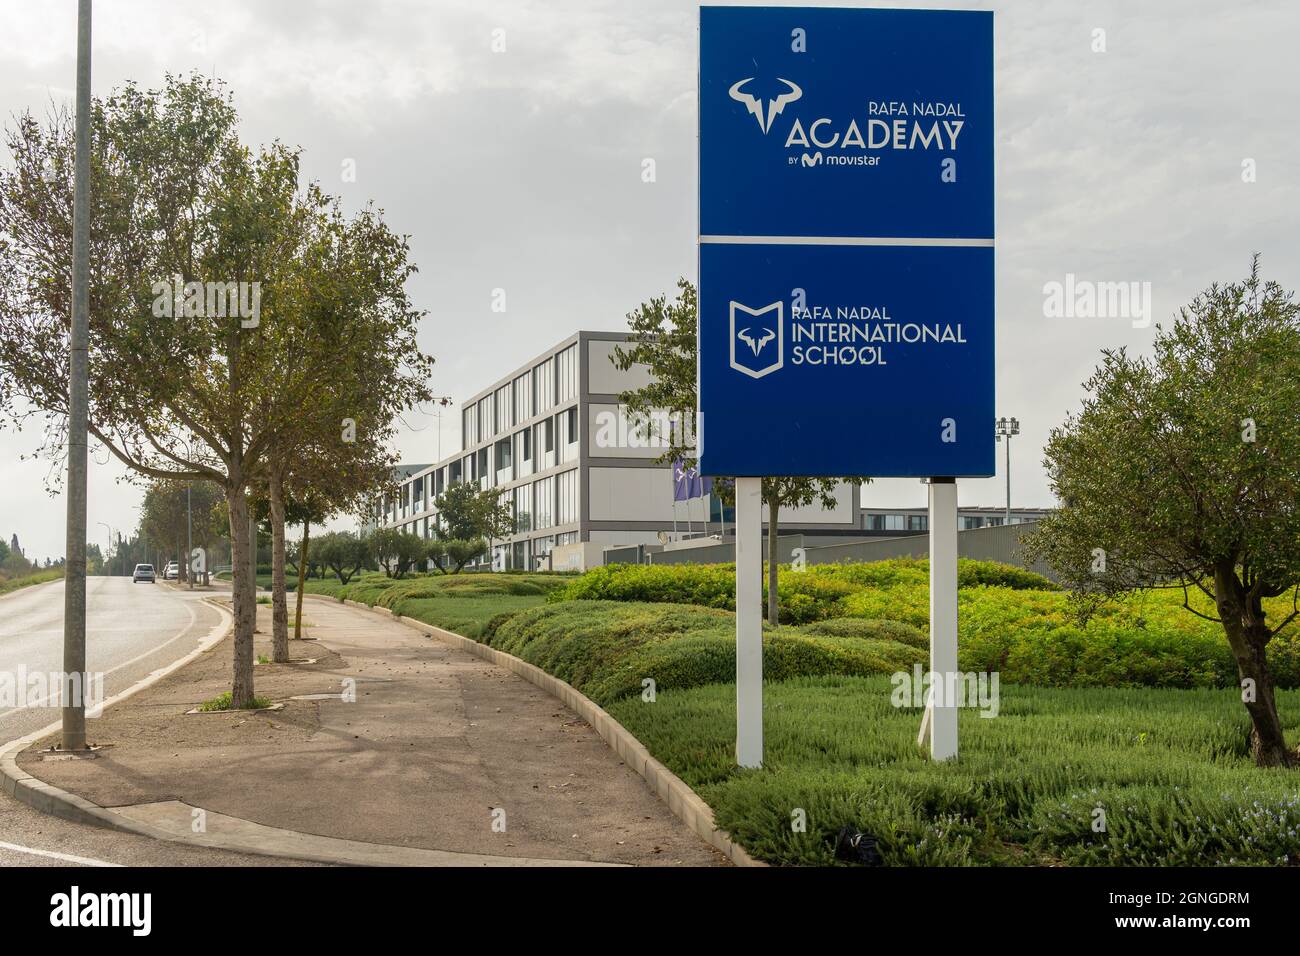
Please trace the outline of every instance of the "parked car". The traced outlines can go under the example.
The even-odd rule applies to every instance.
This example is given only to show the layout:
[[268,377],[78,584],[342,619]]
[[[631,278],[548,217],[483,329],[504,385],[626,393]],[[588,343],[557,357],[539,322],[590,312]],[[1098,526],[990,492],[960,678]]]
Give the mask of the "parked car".
[[176,580],[178,577],[178,563],[175,561],[171,561],[166,567],[163,575],[165,580]]
[[141,581],[155,582],[155,570],[153,564],[136,564],[133,575],[133,583],[137,583]]

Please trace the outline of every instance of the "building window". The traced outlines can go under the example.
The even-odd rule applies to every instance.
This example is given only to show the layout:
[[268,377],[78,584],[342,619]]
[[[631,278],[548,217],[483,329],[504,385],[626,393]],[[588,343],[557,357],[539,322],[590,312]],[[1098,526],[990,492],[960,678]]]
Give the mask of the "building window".
[[520,457],[521,461],[528,462],[532,460],[532,429],[525,429],[519,433],[520,439]]
[[574,523],[579,520],[578,509],[579,496],[578,491],[578,470],[567,471],[556,476],[558,488],[558,507],[557,524],[562,525]]
[[554,526],[554,507],[555,485],[554,477],[547,477],[534,482],[534,527],[541,529]]
[[463,450],[467,450],[478,442],[478,412],[476,404],[471,404],[462,410],[462,422]]
[[531,501],[532,487],[529,483],[515,488],[513,492],[515,517],[515,529],[517,533],[532,530],[532,506]]
[[558,402],[563,403],[569,401],[577,397],[579,380],[578,369],[578,353],[577,346],[573,345],[556,355],[558,386]]
[[515,424],[519,424],[531,418],[533,413],[532,404],[532,389],[531,372],[525,372],[524,374],[516,378],[513,384],[513,390],[515,414]]
[[541,414],[551,409],[555,404],[555,382],[554,359],[548,359],[534,368],[534,375],[536,399],[534,413]]
[[496,413],[495,434],[500,434],[509,430],[514,423],[512,419],[512,409],[511,386],[508,384],[497,390],[494,400]]
[[899,514],[877,514],[869,516],[869,529],[879,531],[905,531],[909,526],[908,520],[910,516]]
[[565,417],[567,429],[567,443],[576,443],[578,440],[578,410],[577,406],[573,406],[565,413]]

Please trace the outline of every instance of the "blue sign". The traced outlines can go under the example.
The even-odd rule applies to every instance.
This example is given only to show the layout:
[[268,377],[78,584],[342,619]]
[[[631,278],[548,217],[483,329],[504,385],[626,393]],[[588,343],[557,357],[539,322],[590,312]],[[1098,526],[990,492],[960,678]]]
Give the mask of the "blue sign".
[[992,14],[983,12],[792,8],[702,7],[701,11],[700,132],[699,444],[702,472],[714,475],[988,476],[994,471],[993,92]]

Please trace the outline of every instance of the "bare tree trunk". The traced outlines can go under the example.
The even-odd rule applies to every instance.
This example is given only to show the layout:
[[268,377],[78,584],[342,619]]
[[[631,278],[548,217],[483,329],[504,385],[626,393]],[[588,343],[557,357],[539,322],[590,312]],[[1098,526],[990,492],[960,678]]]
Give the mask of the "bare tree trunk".
[[294,632],[294,640],[301,640],[302,616],[305,584],[309,549],[309,541],[310,523],[308,519],[303,521],[303,536],[300,544],[298,566],[298,579],[296,591],[296,610]]
[[778,523],[779,503],[775,497],[769,502],[768,553],[768,620],[773,627],[778,624],[779,615],[777,585],[778,579]]
[[272,631],[273,647],[272,658],[274,663],[287,663],[289,659],[285,563],[286,557],[285,534],[285,513],[282,484],[278,476],[272,474],[269,479],[269,494],[272,537]]
[[230,515],[232,562],[232,599],[235,621],[235,631],[233,649],[232,707],[250,707],[254,698],[254,651],[253,638],[256,607],[256,596],[250,589],[249,506],[242,489],[232,490],[227,489],[227,502]]
[[1219,567],[1215,574],[1216,598],[1219,614],[1231,649],[1238,666],[1243,702],[1252,720],[1250,744],[1253,759],[1260,767],[1294,766],[1300,761],[1296,753],[1287,748],[1284,733],[1276,707],[1274,682],[1266,659],[1266,648],[1271,636],[1258,598],[1252,602],[1242,591],[1234,568]]
[[1225,628],[1238,668],[1241,681],[1243,702],[1253,722],[1250,740],[1251,754],[1257,765],[1263,767],[1290,766],[1296,764],[1296,754],[1287,748],[1284,733],[1276,707],[1274,683],[1266,659],[1267,628],[1258,631],[1254,626],[1243,627],[1239,622],[1224,620]]

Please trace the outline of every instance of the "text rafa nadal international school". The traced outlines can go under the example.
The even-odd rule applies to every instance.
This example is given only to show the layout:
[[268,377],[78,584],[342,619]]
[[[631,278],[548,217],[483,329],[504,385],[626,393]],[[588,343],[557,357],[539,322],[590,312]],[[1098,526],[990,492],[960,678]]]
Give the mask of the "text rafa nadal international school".
[[790,362],[794,365],[888,365],[888,344],[950,343],[954,345],[967,345],[961,322],[897,322],[890,315],[887,306],[837,307],[814,306],[801,309],[797,298],[792,306]]

